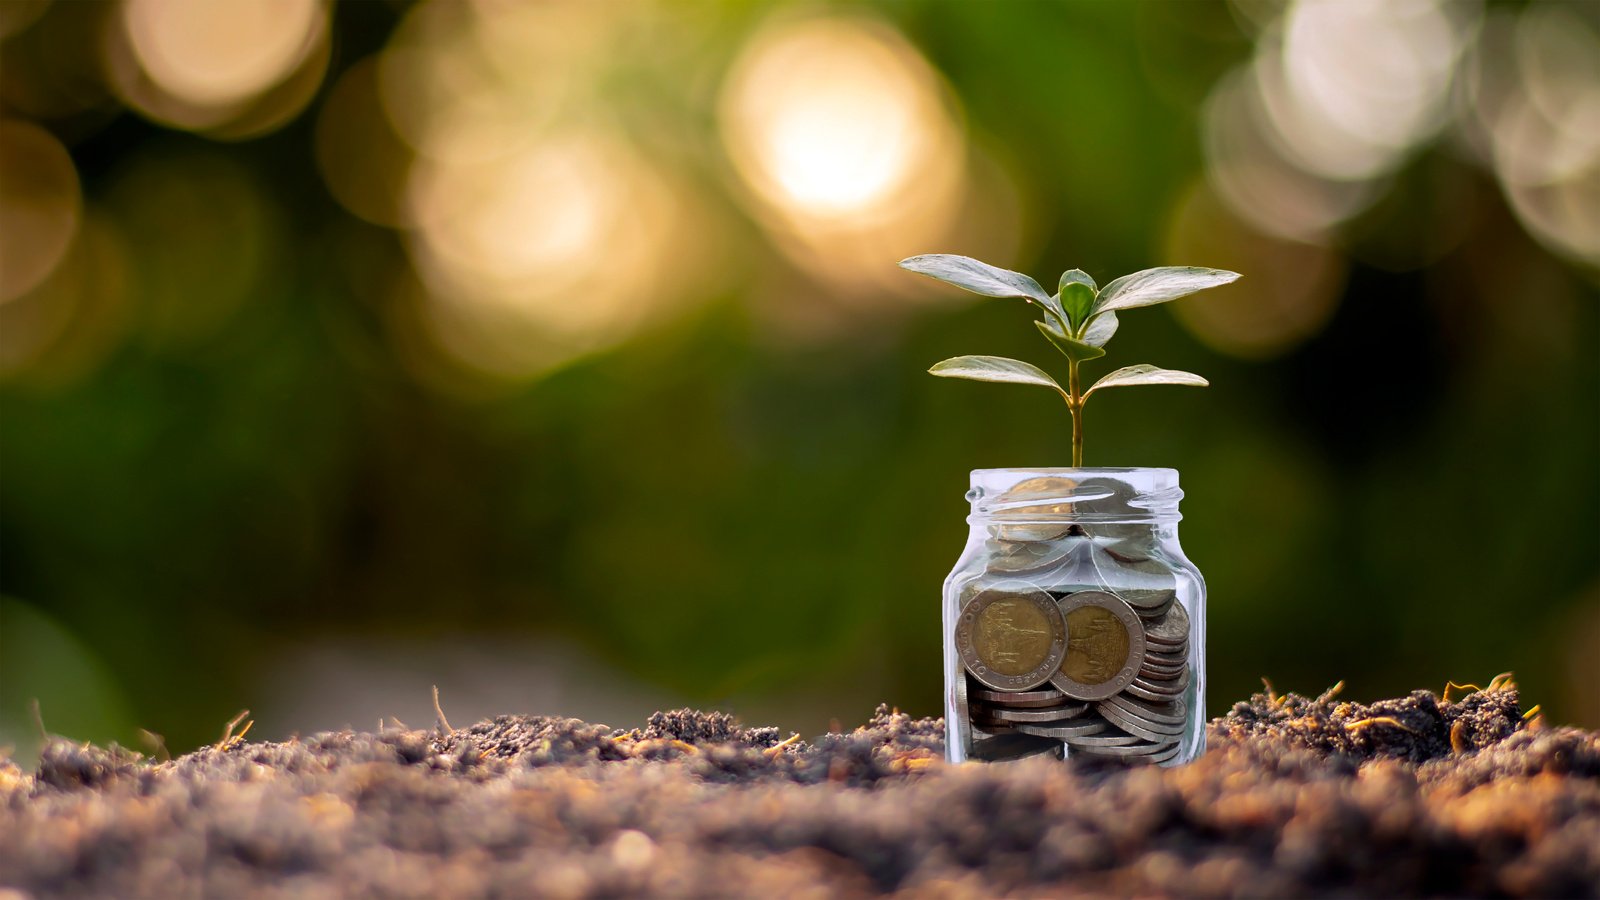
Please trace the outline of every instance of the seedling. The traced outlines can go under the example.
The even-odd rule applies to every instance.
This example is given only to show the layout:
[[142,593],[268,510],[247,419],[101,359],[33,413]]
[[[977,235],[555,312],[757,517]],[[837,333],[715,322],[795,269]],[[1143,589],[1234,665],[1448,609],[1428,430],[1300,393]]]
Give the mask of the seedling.
[[1083,466],[1083,407],[1093,392],[1106,388],[1150,384],[1208,386],[1207,380],[1195,374],[1143,364],[1124,367],[1107,374],[1085,390],[1081,389],[1080,364],[1106,355],[1104,347],[1119,327],[1117,311],[1166,302],[1201,290],[1230,283],[1240,277],[1237,272],[1195,267],[1158,267],[1116,278],[1102,289],[1083,271],[1074,269],[1062,274],[1057,294],[1047,294],[1033,278],[958,255],[932,254],[911,257],[898,263],[901,267],[989,297],[1022,299],[1042,310],[1044,319],[1034,322],[1041,334],[1068,359],[1068,384],[1065,389],[1043,369],[1019,360],[992,356],[959,356],[939,362],[929,369],[932,375],[989,382],[1029,384],[1052,388],[1066,400],[1072,420],[1072,466]]

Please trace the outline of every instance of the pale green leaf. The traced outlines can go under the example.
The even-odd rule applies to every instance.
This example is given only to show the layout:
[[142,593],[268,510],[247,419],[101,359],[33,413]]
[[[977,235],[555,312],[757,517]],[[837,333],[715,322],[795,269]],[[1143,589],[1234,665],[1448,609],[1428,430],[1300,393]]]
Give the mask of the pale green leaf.
[[1120,277],[1107,284],[1097,297],[1094,307],[1095,312],[1151,305],[1169,301],[1198,291],[1231,283],[1240,277],[1238,273],[1223,270],[1195,267],[1159,267],[1145,270]]
[[1106,311],[1097,315],[1090,320],[1081,338],[1083,342],[1095,347],[1103,347],[1116,332],[1119,324],[1117,314],[1113,311]]
[[907,258],[899,263],[901,268],[931,277],[985,296],[1007,298],[1022,298],[1038,304],[1065,319],[1059,303],[1028,275],[992,266],[969,257],[947,254],[927,254]]
[[1085,399],[1096,391],[1105,388],[1141,385],[1163,385],[1208,386],[1209,382],[1201,376],[1177,370],[1162,369],[1148,364],[1139,364],[1118,369],[1106,375],[1097,381],[1084,394]]
[[1048,373],[1028,363],[1013,359],[989,356],[961,356],[939,362],[929,369],[930,374],[943,377],[1002,383],[1030,384],[1051,388],[1066,397],[1066,393]]
[[1053,325],[1043,321],[1035,321],[1036,326],[1046,338],[1062,353],[1075,362],[1080,362],[1104,356],[1106,351],[1098,347],[1071,337]]

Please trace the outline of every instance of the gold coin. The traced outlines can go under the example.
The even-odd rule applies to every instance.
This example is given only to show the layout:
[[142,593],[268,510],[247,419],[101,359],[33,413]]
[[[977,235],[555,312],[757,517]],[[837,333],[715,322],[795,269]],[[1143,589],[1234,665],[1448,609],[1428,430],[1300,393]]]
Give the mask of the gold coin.
[[1059,602],[1069,637],[1067,651],[1059,668],[1051,677],[1052,683],[1068,695],[1078,700],[1100,700],[1119,692],[1137,675],[1144,660],[1146,650],[1143,627],[1137,615],[1130,606],[1110,592],[1090,590],[1069,595]]
[[1060,608],[1048,594],[1029,585],[1016,583],[985,590],[972,599],[961,612],[956,629],[956,646],[964,665],[977,681],[989,688],[1012,691],[1032,689],[1048,681],[1065,656],[1067,632]]

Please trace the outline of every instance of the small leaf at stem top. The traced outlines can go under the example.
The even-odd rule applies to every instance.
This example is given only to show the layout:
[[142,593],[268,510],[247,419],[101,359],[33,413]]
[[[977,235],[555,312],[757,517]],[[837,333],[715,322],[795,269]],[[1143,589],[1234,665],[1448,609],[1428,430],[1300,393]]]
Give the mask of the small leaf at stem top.
[[1118,369],[1102,377],[1083,394],[1085,400],[1097,390],[1105,388],[1141,385],[1161,385],[1208,386],[1209,382],[1201,376],[1184,371],[1163,369],[1147,364],[1139,364]]
[[1073,282],[1066,277],[1073,273],[1068,271],[1066,275],[1061,275],[1061,292],[1058,296],[1061,300],[1061,307],[1072,322],[1072,330],[1076,331],[1081,328],[1094,306],[1094,289],[1082,282]]
[[1224,270],[1195,267],[1161,267],[1144,270],[1120,277],[1107,284],[1096,298],[1093,311],[1097,312],[1151,305],[1169,301],[1198,291],[1231,283],[1240,277],[1238,273]]
[[1069,336],[1050,323],[1035,320],[1036,326],[1046,338],[1067,357],[1075,362],[1080,362],[1105,356],[1105,351],[1101,348]]
[[929,369],[931,375],[989,382],[1028,384],[1048,387],[1067,397],[1066,391],[1046,372],[1028,363],[1008,358],[989,356],[962,356],[940,361]]
[[968,257],[949,254],[926,254],[908,258],[898,263],[902,268],[937,279],[985,296],[1007,298],[1022,298],[1038,304],[1064,320],[1066,316],[1057,300],[1028,275],[992,266]]

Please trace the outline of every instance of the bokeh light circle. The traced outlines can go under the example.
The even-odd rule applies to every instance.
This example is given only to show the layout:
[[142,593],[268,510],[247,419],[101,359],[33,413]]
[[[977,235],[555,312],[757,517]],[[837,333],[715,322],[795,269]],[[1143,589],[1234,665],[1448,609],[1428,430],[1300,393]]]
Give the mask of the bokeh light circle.
[[309,38],[315,33],[322,10],[317,0],[226,0],[220,3],[203,0],[125,0],[121,15],[132,46],[146,74],[165,92],[178,100],[200,106],[220,107],[249,99],[282,80],[305,55]]
[[724,146],[754,211],[787,251],[807,261],[807,270],[847,285],[865,273],[882,270],[882,260],[910,254],[945,235],[960,205],[966,186],[966,147],[955,121],[954,107],[932,67],[901,35],[884,23],[859,16],[775,20],[751,38],[727,75],[719,105],[719,122]]
[[73,239],[80,221],[82,200],[78,174],[68,151],[54,135],[34,124],[16,120],[0,120],[0,235],[0,304],[14,299],[37,287],[59,265]]

